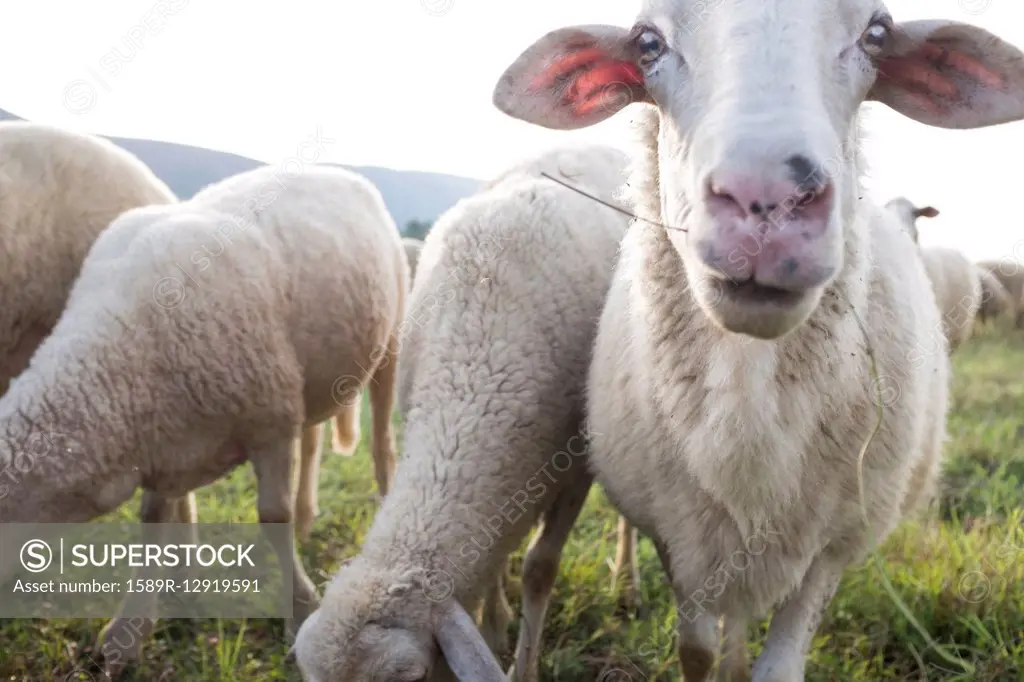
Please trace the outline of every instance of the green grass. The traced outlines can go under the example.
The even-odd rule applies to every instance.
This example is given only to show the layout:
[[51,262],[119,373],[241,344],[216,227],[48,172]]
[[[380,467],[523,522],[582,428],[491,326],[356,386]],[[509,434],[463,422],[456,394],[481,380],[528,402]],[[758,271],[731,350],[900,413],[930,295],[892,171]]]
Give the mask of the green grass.
[[[902,525],[876,553],[896,592],[935,641],[974,667],[971,675],[937,654],[887,595],[874,559],[849,569],[818,633],[808,664],[808,682],[899,680],[975,680],[979,682],[1024,681],[1024,337],[1024,332],[1002,329],[982,332],[956,353],[944,488],[939,509],[931,522]],[[594,490],[566,549],[547,622],[542,674],[545,680],[625,682],[679,679],[673,643],[673,604],[651,544],[642,539],[639,552],[648,620],[639,621],[617,615],[608,590],[617,516],[600,490]],[[129,681],[264,682],[301,679],[294,667],[283,663],[287,650],[281,621],[163,620],[144,650],[144,660],[121,678]],[[373,476],[364,443],[355,457],[325,456],[320,487],[321,516],[301,555],[314,581],[322,586],[342,559],[356,553],[375,510]],[[95,620],[0,620],[0,681],[101,680],[92,646],[103,621]],[[199,493],[201,521],[255,521],[254,480],[247,468]],[[751,654],[759,653],[768,622],[761,622],[752,633]],[[138,497],[111,517],[134,518]],[[519,584],[513,579],[509,597],[517,605]],[[518,553],[511,568],[518,577],[521,557]]]

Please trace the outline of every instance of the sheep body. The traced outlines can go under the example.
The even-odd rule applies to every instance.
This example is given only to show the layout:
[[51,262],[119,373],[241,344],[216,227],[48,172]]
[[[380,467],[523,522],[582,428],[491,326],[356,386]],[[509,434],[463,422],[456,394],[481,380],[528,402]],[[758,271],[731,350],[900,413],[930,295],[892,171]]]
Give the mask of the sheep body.
[[[353,401],[351,408],[340,413],[335,417],[332,446],[335,451],[348,455],[352,454],[361,437],[359,419],[360,401]],[[423,244],[421,240],[410,238],[402,238],[402,244],[409,268],[409,286],[414,281],[417,262]],[[387,474],[375,470],[378,481],[388,480]],[[386,493],[386,485],[380,487],[380,493]]]
[[[321,607],[300,631],[296,645],[297,659],[307,681],[370,680],[370,667],[383,664],[382,678],[399,670],[434,670],[432,680],[447,675],[443,659],[456,675],[466,675],[452,659],[459,652],[443,647],[444,658],[435,662],[431,629],[449,595],[471,612],[495,585],[508,555],[518,546],[543,511],[546,528],[532,544],[524,564],[524,617],[535,629],[530,633],[531,651],[525,650],[523,629],[514,679],[535,677],[539,624],[558,567],[558,553],[592,482],[584,461],[583,390],[595,327],[627,220],[616,212],[538,176],[541,170],[574,182],[599,196],[609,196],[624,179],[626,157],[610,147],[560,148],[520,166],[477,196],[462,200],[439,219],[426,238],[404,324],[399,402],[404,419],[404,451],[393,487],[376,516],[359,555],[339,571],[327,589]],[[433,576],[435,585],[447,586],[441,599],[423,598],[430,586],[409,581],[415,575]],[[368,621],[394,617],[399,624],[387,632],[375,632]]]
[[[857,456],[874,425],[876,405],[863,337],[850,306],[864,319],[883,388],[898,390],[898,399],[886,403],[886,419],[864,458],[863,487],[874,540],[883,540],[904,514],[932,496],[945,430],[949,367],[937,309],[923,264],[888,212],[867,206],[848,217],[844,269],[806,323],[780,340],[763,341],[722,331],[701,311],[688,288],[683,265],[664,228],[638,223],[629,232],[599,326],[589,383],[590,419],[601,427],[593,436],[591,462],[610,499],[639,530],[653,539],[674,586],[682,623],[706,647],[711,614],[727,614],[727,667],[746,676],[742,646],[745,623],[787,597],[818,562],[844,566],[862,557],[870,546],[858,500]],[[658,220],[657,114],[640,119],[647,150],[629,183],[640,215]],[[684,669],[704,670],[705,662],[691,638],[681,646]]]
[[1024,264],[1010,260],[987,260],[979,262],[978,266],[992,274],[1003,286],[1008,293],[1012,304],[1011,312],[1014,317],[1015,326],[1019,328],[1024,327]]
[[35,123],[10,121],[0,123],[0,244],[0,301],[0,396],[5,392],[10,381],[27,367],[31,355],[57,322],[85,255],[98,234],[123,211],[144,205],[172,203],[177,200],[169,188],[137,157],[105,139]]
[[978,308],[977,317],[979,322],[984,323],[989,319],[995,319],[1009,312],[1015,312],[1014,302],[1010,294],[1002,283],[991,271],[984,268],[980,265],[975,265],[982,291],[981,303]]
[[[575,24],[544,33],[511,62],[496,82],[491,99],[498,109],[522,121],[558,130],[586,129],[634,105],[644,146],[629,182],[641,221],[630,227],[598,330],[589,382],[590,419],[596,426],[590,460],[614,504],[654,542],[680,608],[678,654],[684,680],[695,682],[717,680],[802,681],[815,634],[846,569],[933,494],[944,437],[950,367],[939,311],[923,262],[891,212],[864,199],[861,105],[874,100],[922,124],[950,128],[979,128],[1024,119],[1024,100],[1006,96],[1007,84],[1024,84],[1024,52],[978,26],[944,20],[882,21],[876,3],[787,0],[730,4],[733,11],[710,13],[688,37],[673,29],[693,19],[685,2],[644,0],[632,27]],[[777,604],[763,647],[752,667],[747,665],[747,621]],[[966,56],[991,78],[975,78],[969,92],[932,55]],[[921,79],[943,85],[924,93]]]
[[[390,419],[397,356],[393,332],[403,313],[407,268],[398,233],[376,188],[356,174],[337,168],[313,167],[296,177],[278,178],[268,166],[208,186],[188,202],[128,210],[103,231],[90,250],[57,325],[0,402],[0,427],[6,435],[0,465],[37,433],[52,433],[80,446],[75,451],[40,458],[0,504],[0,522],[85,522],[113,509],[144,487],[144,522],[168,521],[159,501],[184,497],[249,460],[258,478],[259,518],[262,523],[292,522],[292,447],[296,437],[336,413],[369,381],[376,411],[374,449],[393,458]],[[317,596],[291,541],[275,548],[282,560],[294,564],[295,620],[301,622]]]
[[943,247],[921,248],[921,255],[939,307],[943,330],[946,335],[950,352],[954,351],[968,339],[972,333],[974,321],[982,301],[983,291],[978,269],[959,250]]
[[[982,303],[983,290],[976,267],[958,250],[942,247],[919,247],[941,316],[943,331],[947,338],[949,351],[953,352],[971,336],[974,320]],[[889,200],[884,207],[916,244],[920,244],[916,221],[922,217],[935,217],[939,212],[933,207],[918,207],[905,197],[901,196]]]

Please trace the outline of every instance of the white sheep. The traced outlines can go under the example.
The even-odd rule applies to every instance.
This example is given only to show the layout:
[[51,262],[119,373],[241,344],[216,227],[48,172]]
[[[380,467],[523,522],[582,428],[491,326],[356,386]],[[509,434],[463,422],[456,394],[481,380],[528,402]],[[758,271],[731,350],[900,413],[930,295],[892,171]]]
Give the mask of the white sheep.
[[[359,441],[359,402],[355,401],[351,410],[346,410],[338,414],[334,421],[334,434],[332,446],[335,451],[344,455],[351,455]],[[409,263],[409,282],[411,287],[416,275],[416,264],[420,256],[420,251],[423,247],[422,241],[407,237],[401,239],[401,245],[406,253],[406,259]],[[374,464],[374,473],[382,496],[386,494],[391,472],[386,469],[379,471],[377,467],[385,463],[378,463],[375,459]]]
[[524,562],[522,619],[512,680],[536,680],[543,621],[563,545],[593,481],[586,465],[583,393],[596,324],[628,218],[539,175],[543,171],[598,196],[610,196],[625,179],[626,157],[612,147],[560,148],[518,165],[478,195],[462,200],[440,218],[426,238],[403,328],[399,405],[404,419],[404,449],[393,487],[379,509],[359,555],[341,567],[325,591],[321,606],[300,629],[294,650],[303,677],[311,682],[448,679],[491,682],[506,679],[491,654],[505,627],[484,616],[481,635],[468,615],[500,589],[501,568],[542,514],[544,524],[531,543]]
[[[332,447],[335,451],[345,455],[352,454],[361,437],[359,419],[360,401],[355,401],[350,409],[343,410],[335,417],[334,424]],[[415,275],[416,265],[423,242],[417,239],[409,238],[402,238],[402,243],[409,267],[409,281],[410,287]],[[387,463],[374,459],[375,475],[379,491],[382,496],[386,494],[392,472]],[[316,515],[315,494],[314,488],[314,504],[310,523]],[[315,481],[315,471],[312,477],[305,477],[309,480]],[[304,537],[307,532],[299,537]],[[324,429],[328,428],[325,423]],[[300,528],[305,527],[300,524]]]
[[929,277],[942,318],[942,327],[947,339],[950,353],[955,351],[971,336],[975,319],[982,303],[984,294],[979,269],[959,250],[943,247],[921,248],[921,255]]
[[975,319],[982,303],[984,292],[977,267],[958,250],[944,247],[920,247],[916,220],[920,217],[934,217],[938,215],[938,210],[930,206],[919,208],[905,197],[896,197],[885,204],[885,208],[894,214],[903,228],[919,248],[942,318],[942,327],[948,342],[949,351],[953,352],[971,336]]
[[[637,555],[638,533],[625,518],[620,516],[617,531],[616,557],[612,572],[613,591],[618,594],[620,609],[637,610],[640,606],[639,585],[640,579]],[[613,154],[617,157],[614,164],[595,165],[582,171],[570,172],[564,163],[560,166],[561,172],[570,174],[562,176],[562,181],[573,187],[573,183],[577,177],[589,177],[591,183],[595,182],[594,174],[602,171],[605,175],[596,180],[597,186],[606,190],[606,195],[596,197],[607,202],[615,197],[611,195],[621,186],[621,173],[620,164],[625,162],[618,159],[619,150],[600,147],[602,154]],[[508,178],[524,173],[539,175],[549,162],[545,155],[538,159],[527,158],[507,169],[485,185],[485,189],[498,186]],[[491,613],[490,605],[495,602],[489,601],[487,613]],[[502,600],[505,592],[499,587]]]
[[975,265],[982,290],[982,297],[981,304],[978,308],[977,320],[983,324],[990,319],[996,319],[1007,313],[1016,312],[1016,307],[1010,294],[1000,280],[992,271],[983,268],[979,263]]
[[[368,382],[374,412],[373,447],[376,458],[394,460],[390,418],[396,386],[397,327],[403,313],[408,271],[398,232],[376,188],[364,178],[344,169],[312,166],[296,176],[281,176],[272,167],[261,167],[208,186],[187,202],[128,210],[103,231],[90,250],[57,325],[0,402],[0,470],[40,435],[57,434],[58,447],[17,468],[20,478],[0,502],[0,522],[85,522],[112,510],[143,488],[142,521],[147,524],[171,521],[174,502],[250,461],[257,479],[260,523],[292,523],[293,442],[318,435],[317,425],[355,400]],[[279,561],[293,566],[294,626],[317,607],[316,592],[289,537],[272,539]],[[104,653],[120,665],[135,658],[154,621],[137,628],[121,616],[103,633]],[[132,613],[149,612],[154,594],[135,592]]]
[[173,193],[141,160],[106,139],[24,121],[0,121],[0,245],[0,394],[4,394],[10,381],[28,366],[29,358],[56,323],[88,249],[102,229],[126,209],[152,204],[165,204],[177,201]]
[[[862,198],[859,107],[868,98],[928,125],[970,129],[1024,118],[1024,53],[980,28],[943,20],[894,23],[875,0],[759,0],[699,14],[675,0],[645,0],[634,28],[579,26],[548,32],[511,64],[495,86],[496,107],[521,120],[556,129],[582,128],[606,119],[632,103],[643,103],[638,125],[645,144],[629,184],[641,220],[630,227],[599,327],[588,393],[594,434],[590,461],[612,501],[657,547],[679,604],[679,657],[686,682],[709,680],[719,645],[716,621],[725,615],[725,648],[718,679],[747,679],[746,624],[777,605],[764,648],[753,667],[753,682],[803,681],[804,658],[846,566],[858,561],[933,491],[944,438],[950,368],[933,294],[923,265],[887,211]],[[884,421],[861,460],[858,455],[874,430],[877,393],[884,405]],[[867,347],[877,360],[878,379],[872,377]]]
[[1014,316],[1014,323],[1017,328],[1024,328],[1024,264],[1012,259],[1004,259],[1000,260],[987,260],[979,262],[978,266],[998,279],[1008,293],[1012,305],[1009,311]]

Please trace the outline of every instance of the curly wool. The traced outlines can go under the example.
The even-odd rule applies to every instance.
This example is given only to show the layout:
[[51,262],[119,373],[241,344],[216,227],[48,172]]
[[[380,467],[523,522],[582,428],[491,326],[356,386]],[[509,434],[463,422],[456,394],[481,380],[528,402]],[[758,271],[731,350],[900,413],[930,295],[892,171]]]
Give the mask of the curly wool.
[[298,177],[278,178],[271,167],[261,167],[207,187],[188,202],[127,210],[93,244],[56,327],[0,402],[0,466],[26,442],[45,434],[62,444],[40,457],[0,504],[0,522],[83,522],[116,508],[140,487],[175,498],[210,483],[244,462],[252,452],[287,446],[302,427],[318,423],[339,410],[338,379],[366,376],[388,344],[403,311],[408,271],[398,232],[376,188],[359,175],[337,168],[311,167]]
[[[393,488],[383,502],[356,558],[342,567],[327,588],[320,608],[296,641],[298,661],[307,680],[369,679],[380,646],[389,646],[387,666],[419,665],[419,658],[393,642],[430,642],[433,601],[424,597],[424,590],[398,589],[416,574],[443,578],[434,588],[451,595],[472,612],[506,560],[570,478],[585,474],[585,464],[577,457],[555,464],[553,458],[571,448],[580,456],[585,378],[598,317],[628,220],[611,210],[539,176],[542,171],[573,181],[600,196],[610,196],[624,179],[626,157],[612,149],[559,148],[504,174],[479,195],[460,201],[437,221],[425,240],[402,332],[399,405],[404,418],[404,450]],[[396,622],[387,641],[374,628],[376,622]]]
[[32,354],[57,323],[86,254],[100,232],[125,210],[147,205],[174,203],[177,197],[140,159],[106,139],[34,123],[16,121],[0,123],[0,256],[0,378],[0,396],[5,392],[11,379],[26,368]]
[[[650,110],[640,116],[639,129],[644,146],[628,184],[641,221],[631,226],[600,323],[589,380],[590,419],[602,427],[592,441],[591,462],[613,503],[646,535],[652,538],[669,564],[677,594],[701,602],[678,607],[757,616],[786,597],[800,582],[813,559],[823,552],[847,564],[864,555],[870,545],[858,499],[857,455],[875,424],[874,384],[869,373],[865,341],[850,307],[864,320],[882,380],[898,387],[899,397],[886,407],[886,416],[865,457],[863,484],[874,541],[883,540],[903,515],[931,496],[945,434],[949,365],[934,297],[914,246],[879,209],[854,197],[844,205],[857,207],[846,218],[845,268],[826,292],[818,308],[801,328],[773,342],[724,333],[703,314],[688,288],[683,263],[659,223],[658,113]],[[731,568],[736,556],[742,558],[742,570]],[[843,155],[858,164],[856,149]]]

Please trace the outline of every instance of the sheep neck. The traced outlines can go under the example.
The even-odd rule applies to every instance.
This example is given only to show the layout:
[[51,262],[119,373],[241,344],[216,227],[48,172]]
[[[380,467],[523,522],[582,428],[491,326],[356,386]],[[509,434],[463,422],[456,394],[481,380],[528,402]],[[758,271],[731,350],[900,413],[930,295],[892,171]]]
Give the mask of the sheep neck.
[[417,452],[416,435],[406,430],[407,446],[392,489],[386,497],[364,542],[362,554],[378,565],[390,567],[399,566],[422,569],[439,585],[446,585],[464,605],[475,604],[504,558],[515,549],[534,521],[543,503],[528,506],[524,512],[510,503],[501,508],[500,501],[509,501],[509,492],[501,486],[503,478],[482,472],[475,476],[471,485],[467,485],[462,465],[436,456],[436,452]]

